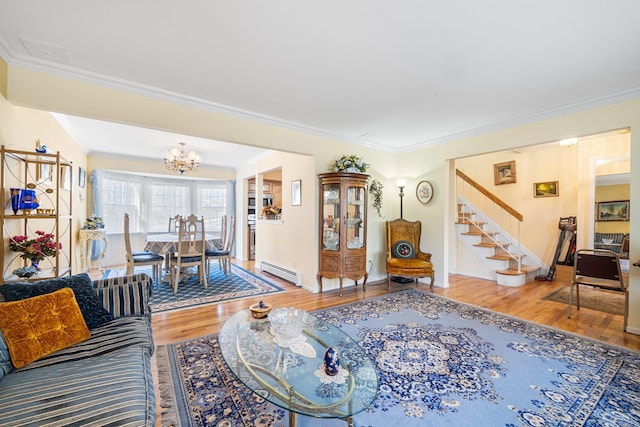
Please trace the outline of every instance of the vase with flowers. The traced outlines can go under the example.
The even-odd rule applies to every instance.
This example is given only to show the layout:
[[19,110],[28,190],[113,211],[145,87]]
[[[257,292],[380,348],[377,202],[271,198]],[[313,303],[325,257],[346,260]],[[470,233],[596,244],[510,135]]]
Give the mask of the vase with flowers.
[[81,228],[81,229],[86,230],[88,230],[103,229],[105,226],[102,218],[97,216],[96,214],[91,214],[93,215],[89,216],[83,224]]
[[347,172],[364,173],[370,165],[365,162],[362,158],[354,154],[348,155],[345,154],[339,159],[334,162],[333,167],[334,172]]
[[11,250],[15,252],[21,252],[20,258],[31,261],[31,266],[38,269],[38,264],[46,257],[55,256],[58,250],[62,249],[62,244],[55,241],[55,235],[51,233],[47,233],[39,230],[35,232],[37,236],[30,238],[24,235],[16,235],[11,238],[9,244]]
[[271,219],[276,219],[280,216],[281,212],[281,208],[278,207],[274,205],[266,205],[262,210],[262,215],[264,218]]

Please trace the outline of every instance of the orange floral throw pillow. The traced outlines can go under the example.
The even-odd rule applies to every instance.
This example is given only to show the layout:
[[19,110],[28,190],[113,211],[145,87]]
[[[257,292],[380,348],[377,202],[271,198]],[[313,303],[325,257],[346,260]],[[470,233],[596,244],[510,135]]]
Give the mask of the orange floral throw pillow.
[[0,303],[0,328],[5,338],[13,366],[19,368],[50,354],[90,338],[90,332],[86,324],[72,290],[67,287],[54,292],[18,301]]

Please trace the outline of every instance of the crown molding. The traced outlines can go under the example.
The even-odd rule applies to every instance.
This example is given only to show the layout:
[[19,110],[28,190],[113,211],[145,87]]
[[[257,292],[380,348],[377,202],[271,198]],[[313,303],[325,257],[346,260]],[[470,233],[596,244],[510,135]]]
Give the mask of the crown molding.
[[65,64],[48,61],[22,54],[15,54],[0,33],[0,54],[10,66],[16,66],[73,79],[128,92],[212,111],[300,132],[351,143],[361,146],[387,152],[401,153],[414,151],[430,147],[505,129],[608,105],[633,99],[640,97],[640,86],[614,92],[597,97],[581,100],[532,113],[505,119],[481,126],[426,140],[402,147],[392,146],[384,143],[341,134],[218,103],[165,90],[159,88],[76,68]]

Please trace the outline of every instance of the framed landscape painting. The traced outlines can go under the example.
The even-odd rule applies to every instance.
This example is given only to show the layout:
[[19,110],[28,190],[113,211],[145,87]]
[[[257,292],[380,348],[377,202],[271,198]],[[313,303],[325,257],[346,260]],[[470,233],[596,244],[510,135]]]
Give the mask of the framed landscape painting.
[[630,203],[628,199],[624,201],[618,201],[598,202],[597,207],[596,221],[629,221],[629,213]]
[[542,182],[533,184],[534,188],[534,198],[547,197],[557,197],[559,194],[559,185],[558,181],[551,181],[549,182]]

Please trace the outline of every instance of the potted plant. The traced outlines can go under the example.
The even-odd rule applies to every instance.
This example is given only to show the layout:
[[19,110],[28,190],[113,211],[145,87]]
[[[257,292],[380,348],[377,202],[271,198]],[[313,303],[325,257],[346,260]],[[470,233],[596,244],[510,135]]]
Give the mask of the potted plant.
[[370,165],[365,162],[362,158],[354,154],[349,155],[344,155],[339,159],[334,162],[333,167],[334,172],[349,172],[364,173]]
[[33,238],[29,238],[23,235],[16,235],[11,238],[9,244],[10,249],[15,252],[21,252],[20,257],[25,260],[30,260],[33,267],[37,269],[40,261],[49,256],[55,256],[58,249],[62,249],[62,243],[56,243],[54,234],[38,230],[36,231],[37,237]]
[[382,218],[381,212],[380,211],[382,207],[383,193],[383,185],[378,179],[373,179],[369,185],[369,194],[372,201],[372,205],[377,212],[378,216]]

